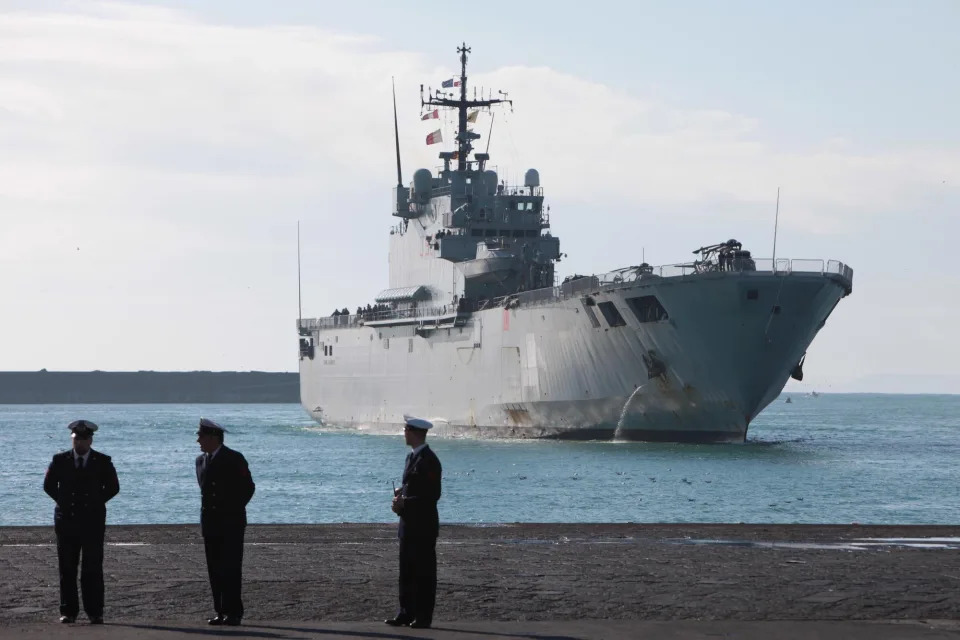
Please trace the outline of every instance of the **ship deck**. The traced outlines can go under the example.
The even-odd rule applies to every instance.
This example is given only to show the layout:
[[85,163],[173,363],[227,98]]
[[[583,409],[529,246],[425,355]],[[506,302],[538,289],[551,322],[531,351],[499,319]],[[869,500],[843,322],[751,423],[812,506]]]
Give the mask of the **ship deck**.
[[836,281],[848,294],[852,292],[853,268],[837,260],[779,258],[755,260],[755,269],[738,269],[718,271],[713,264],[685,263],[659,266],[641,270],[641,267],[628,267],[597,275],[579,276],[556,286],[516,293],[488,300],[476,301],[461,300],[457,305],[430,305],[411,309],[383,310],[329,317],[298,319],[298,330],[303,336],[316,331],[366,326],[386,326],[409,325],[444,327],[462,326],[472,314],[480,311],[511,306],[529,306],[554,302],[590,293],[612,290],[655,280],[683,280],[725,277],[789,277],[795,275],[819,275]]

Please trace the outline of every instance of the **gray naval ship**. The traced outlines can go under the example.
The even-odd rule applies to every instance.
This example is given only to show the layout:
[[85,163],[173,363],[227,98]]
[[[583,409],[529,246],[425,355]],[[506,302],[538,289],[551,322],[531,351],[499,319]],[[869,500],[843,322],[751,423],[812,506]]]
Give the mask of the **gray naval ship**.
[[390,230],[389,286],[358,312],[298,321],[301,401],[311,416],[322,424],[395,434],[402,426],[404,413],[430,418],[438,435],[474,437],[596,439],[684,442],[742,442],[753,419],[778,395],[791,375],[800,379],[806,350],[840,300],[852,291],[852,268],[836,260],[755,259],[735,239],[698,248],[690,262],[665,266],[635,265],[596,275],[572,276],[557,284],[554,268],[562,256],[536,169],[526,171],[523,185],[507,185],[489,165],[490,155],[474,151],[473,112],[512,105],[505,92],[469,100],[467,70],[467,45],[458,48],[461,67],[458,90],[420,90],[423,109],[454,109],[458,123],[454,150],[439,152],[442,168],[417,170],[410,185],[402,185],[399,144],[392,214],[399,220]]

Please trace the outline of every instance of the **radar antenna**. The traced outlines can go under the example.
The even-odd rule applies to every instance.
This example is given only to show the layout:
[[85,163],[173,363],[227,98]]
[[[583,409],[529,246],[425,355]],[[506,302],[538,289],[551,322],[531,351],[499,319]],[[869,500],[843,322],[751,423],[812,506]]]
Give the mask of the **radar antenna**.
[[512,105],[512,100],[508,99],[506,92],[500,91],[501,98],[476,99],[468,100],[467,95],[467,76],[466,72],[467,56],[472,50],[464,43],[456,49],[460,56],[461,67],[460,84],[460,94],[458,99],[454,98],[452,94],[445,94],[441,90],[437,90],[425,97],[421,93],[421,105],[458,109],[458,129],[456,137],[457,145],[457,169],[464,172],[467,167],[467,157],[473,149],[472,140],[479,139],[480,135],[468,130],[468,109],[475,108],[488,108],[496,104],[505,103]]

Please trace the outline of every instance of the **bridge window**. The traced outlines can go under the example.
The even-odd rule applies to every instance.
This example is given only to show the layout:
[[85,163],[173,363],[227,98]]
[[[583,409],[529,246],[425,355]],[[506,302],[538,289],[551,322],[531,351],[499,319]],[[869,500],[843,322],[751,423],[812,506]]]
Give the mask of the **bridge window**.
[[613,302],[608,301],[606,302],[602,302],[597,305],[610,327],[624,326],[626,324],[624,319],[616,307]]
[[539,235],[539,231],[537,230],[527,230],[525,233],[526,237],[538,237]]
[[663,321],[668,319],[668,313],[656,297],[652,295],[629,298],[626,301],[628,305],[640,323]]
[[496,236],[496,232],[497,233],[495,229],[488,229],[484,232],[485,237],[492,237]]
[[522,230],[514,230],[511,235],[515,238],[522,238],[524,235],[524,231]]

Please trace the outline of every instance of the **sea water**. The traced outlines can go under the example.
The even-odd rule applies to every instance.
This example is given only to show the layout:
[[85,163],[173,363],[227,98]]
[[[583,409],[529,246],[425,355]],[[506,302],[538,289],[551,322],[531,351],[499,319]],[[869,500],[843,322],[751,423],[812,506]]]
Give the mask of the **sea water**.
[[[783,394],[752,423],[746,444],[692,445],[652,443],[488,440],[428,438],[443,465],[443,494],[439,507],[442,522],[548,522],[960,523],[960,396],[825,394]],[[83,417],[99,424],[93,448],[112,456],[120,478],[121,493],[108,504],[108,524],[199,522],[199,491],[195,474],[196,426],[201,415],[218,421],[229,429],[225,443],[246,455],[257,487],[247,513],[252,523],[392,522],[391,483],[399,484],[406,452],[402,435],[374,435],[314,424],[299,405],[0,405],[0,526],[52,524],[53,503],[41,488],[52,454],[70,447],[69,421]]]

